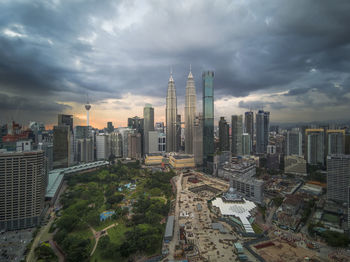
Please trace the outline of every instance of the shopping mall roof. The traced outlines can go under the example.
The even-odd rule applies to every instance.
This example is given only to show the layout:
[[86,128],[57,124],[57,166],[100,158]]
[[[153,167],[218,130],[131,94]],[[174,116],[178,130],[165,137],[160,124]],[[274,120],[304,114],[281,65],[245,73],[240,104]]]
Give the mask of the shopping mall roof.
[[49,198],[53,198],[63,179],[65,174],[69,174],[81,171],[83,171],[100,167],[108,165],[110,163],[107,161],[97,161],[95,162],[91,162],[69,167],[67,168],[55,169],[49,172],[48,177],[48,184],[45,197]]
[[256,206],[253,202],[245,200],[244,202],[240,203],[229,203],[223,202],[222,198],[217,198],[212,201],[212,205],[217,207],[219,208],[222,215],[233,216],[238,217],[241,221],[247,233],[254,233],[254,231],[248,219],[251,216],[250,211],[256,207]]

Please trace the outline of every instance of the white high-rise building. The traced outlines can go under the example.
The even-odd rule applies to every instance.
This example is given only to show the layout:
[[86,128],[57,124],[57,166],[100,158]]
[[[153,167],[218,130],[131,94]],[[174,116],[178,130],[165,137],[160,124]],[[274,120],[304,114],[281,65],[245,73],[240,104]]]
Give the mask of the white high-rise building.
[[169,152],[175,152],[177,148],[176,137],[177,119],[177,102],[175,85],[173,77],[171,72],[168,84],[168,87],[166,101],[166,151]]
[[306,129],[305,132],[306,136],[307,156],[307,162],[312,165],[316,165],[319,164],[323,165],[324,163],[324,131],[321,127],[321,129]]
[[294,129],[292,130],[287,132],[287,150],[286,154],[289,155],[293,155],[302,156],[302,133],[298,130],[300,129]]
[[336,154],[344,154],[345,150],[345,130],[340,130],[333,129],[335,130],[328,130],[326,131],[327,139],[327,155]]
[[47,182],[47,170],[45,166],[45,156],[43,151],[40,150],[36,151],[9,152],[0,153],[0,231],[5,230],[16,230],[25,228],[38,226],[40,223],[42,212],[44,207],[45,193]]
[[106,134],[98,134],[96,137],[96,154],[97,160],[101,160],[108,159],[109,157],[110,150],[109,149],[109,143],[108,135]]
[[250,155],[250,154],[252,150],[251,138],[249,133],[243,133],[242,140],[242,151],[243,149],[242,154],[245,155]]
[[339,202],[344,203],[349,201],[348,197],[349,193],[350,179],[350,155],[328,155],[327,158],[327,199],[334,200]]
[[186,87],[185,108],[185,152],[188,154],[193,154],[193,137],[194,133],[193,128],[196,111],[196,92],[194,79],[190,67],[190,70],[187,81]]

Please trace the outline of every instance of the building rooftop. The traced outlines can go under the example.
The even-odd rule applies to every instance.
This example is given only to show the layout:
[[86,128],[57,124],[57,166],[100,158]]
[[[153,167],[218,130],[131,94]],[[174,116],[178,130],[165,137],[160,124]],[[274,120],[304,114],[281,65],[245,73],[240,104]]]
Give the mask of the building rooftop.
[[107,161],[95,161],[97,162],[86,163],[74,166],[69,167],[67,168],[55,169],[49,172],[48,177],[48,184],[45,197],[51,198],[54,197],[55,194],[65,174],[68,174],[86,170],[99,167],[105,166],[109,164],[109,162]]
[[239,218],[241,221],[243,226],[247,233],[254,233],[254,231],[248,219],[251,216],[250,211],[254,209],[256,206],[253,202],[245,200],[244,202],[240,203],[226,203],[221,199],[223,198],[216,198],[212,201],[212,205],[217,207],[221,210],[220,211],[223,216],[233,216]]
[[167,220],[166,229],[165,227],[165,232],[164,236],[165,238],[168,237],[168,238],[173,236],[174,219],[174,216],[169,216]]
[[174,157],[176,159],[189,159],[194,157],[191,155],[174,155],[171,157]]

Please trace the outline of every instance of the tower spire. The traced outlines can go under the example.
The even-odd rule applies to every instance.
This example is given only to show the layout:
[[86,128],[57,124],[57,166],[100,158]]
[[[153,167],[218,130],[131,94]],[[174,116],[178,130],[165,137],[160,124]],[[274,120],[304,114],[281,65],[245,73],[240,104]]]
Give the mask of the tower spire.
[[193,78],[191,67],[191,63],[190,66],[190,71],[188,77],[189,78]]
[[170,75],[169,82],[174,82],[173,75],[173,70],[171,66],[170,71]]

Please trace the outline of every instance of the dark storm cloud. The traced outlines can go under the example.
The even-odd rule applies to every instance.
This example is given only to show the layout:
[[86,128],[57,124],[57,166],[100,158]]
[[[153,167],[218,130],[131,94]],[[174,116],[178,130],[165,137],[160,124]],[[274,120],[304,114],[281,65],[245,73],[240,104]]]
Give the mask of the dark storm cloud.
[[[127,93],[165,98],[170,66],[173,68],[179,104],[183,101],[187,74],[191,62],[199,100],[201,96],[201,71],[215,70],[215,97],[244,97],[256,91],[262,92],[283,91],[287,97],[303,102],[305,107],[316,102],[309,97],[314,92],[322,94],[341,104],[348,103],[350,71],[350,1],[270,1],[262,3],[256,0],[246,1],[117,1],[57,1],[5,1],[0,4],[0,89],[11,97],[18,99],[23,96],[29,104],[28,97],[40,97],[48,103],[41,103],[40,107],[55,106],[55,101],[62,101],[83,103],[88,92],[90,101],[97,104],[108,98],[120,99]],[[264,105],[276,110],[289,106],[281,102],[255,101],[253,106],[259,107]],[[242,100],[238,107],[245,108],[252,106]]]
[[48,102],[46,101],[41,101],[38,99],[21,97],[19,96],[13,96],[11,97],[5,94],[0,94],[0,110],[6,110],[4,111],[13,110],[25,110],[37,112],[54,112],[58,113],[66,109],[70,109],[72,108],[68,105],[61,104]]

